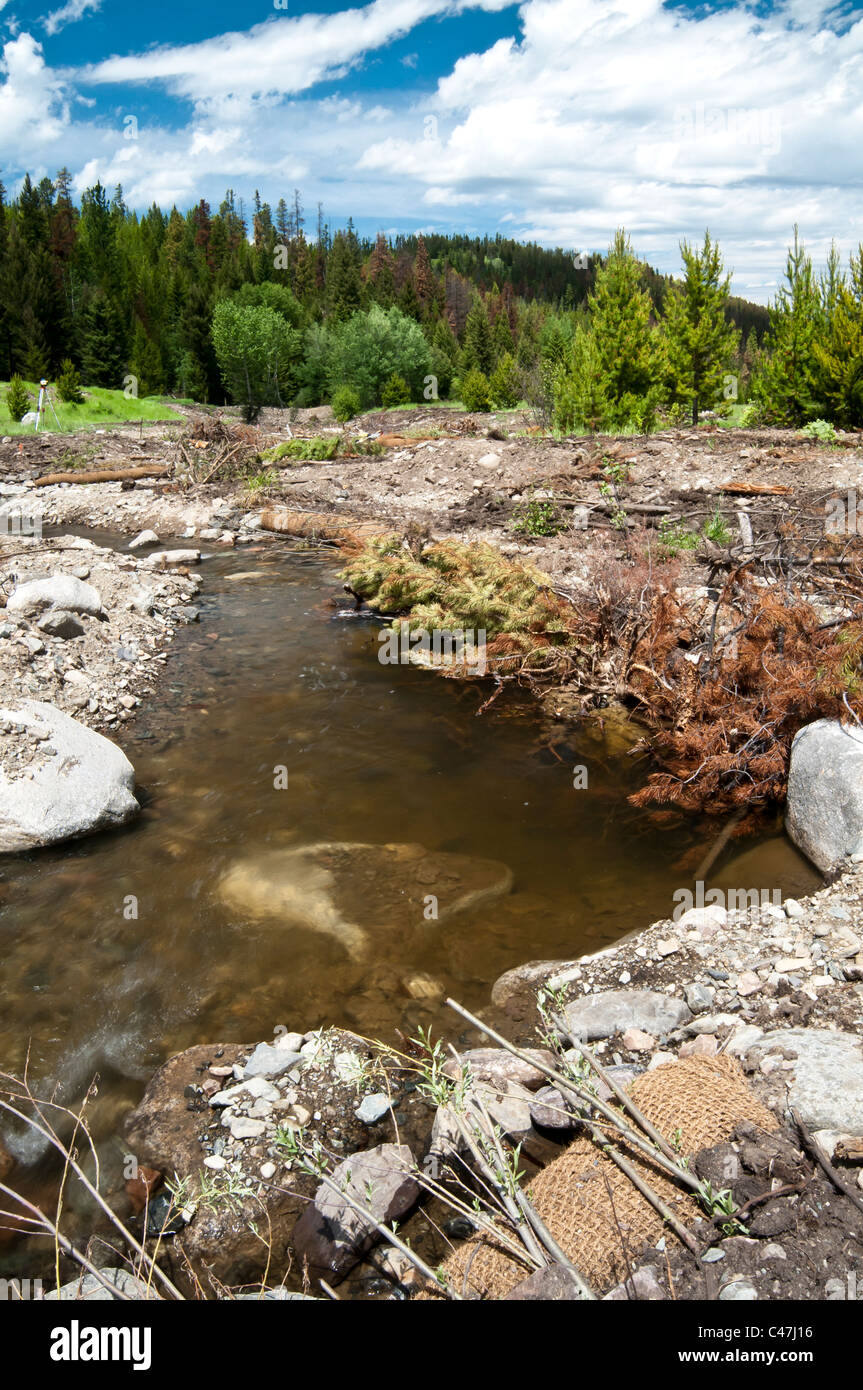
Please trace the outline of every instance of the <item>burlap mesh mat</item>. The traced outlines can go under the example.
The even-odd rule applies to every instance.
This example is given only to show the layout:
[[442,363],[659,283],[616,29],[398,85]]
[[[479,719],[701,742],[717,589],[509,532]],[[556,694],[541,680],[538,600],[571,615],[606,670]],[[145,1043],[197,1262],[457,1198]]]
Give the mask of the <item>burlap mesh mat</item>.
[[[673,1240],[659,1215],[611,1159],[602,1154],[588,1137],[578,1138],[530,1182],[527,1191],[535,1209],[561,1247],[598,1294],[606,1292],[629,1274],[629,1263],[664,1234]],[[735,1058],[724,1055],[716,1058],[694,1057],[666,1064],[637,1078],[628,1092],[643,1114],[666,1139],[688,1157],[729,1139],[737,1124],[747,1120],[770,1132],[778,1127],[774,1116],[755,1099]],[[476,1235],[453,1252],[443,1264],[450,1283],[463,1297],[501,1298],[532,1271],[486,1237]],[[688,1226],[699,1213],[695,1201],[638,1152],[623,1145],[619,1149],[668,1206]],[[436,1297],[431,1289],[418,1297]]]

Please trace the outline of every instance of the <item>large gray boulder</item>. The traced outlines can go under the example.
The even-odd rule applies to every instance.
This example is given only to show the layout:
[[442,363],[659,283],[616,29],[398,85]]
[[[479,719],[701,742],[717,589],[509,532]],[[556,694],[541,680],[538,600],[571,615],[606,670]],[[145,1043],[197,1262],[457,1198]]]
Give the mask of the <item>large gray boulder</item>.
[[863,731],[823,718],[799,730],[792,744],[789,774],[785,825],[790,838],[822,872],[827,873],[838,865],[847,855],[863,850]]
[[19,613],[28,618],[49,610],[61,610],[69,613],[99,616],[102,612],[102,598],[94,587],[71,575],[57,573],[49,577],[31,580],[18,585],[8,599],[6,605],[7,611]]
[[760,1057],[777,1049],[797,1054],[789,1074],[788,1105],[797,1112],[810,1131],[827,1130],[855,1136],[863,1135],[863,1039],[849,1032],[809,1028],[779,1029],[762,1035],[753,1042],[750,1050]]
[[646,990],[614,990],[598,994],[585,995],[565,1007],[564,1012],[567,1024],[572,1034],[587,1041],[611,1037],[630,1028],[636,1028],[652,1035],[662,1036],[688,1022],[692,1016],[688,1005],[682,999]]
[[19,853],[124,823],[138,813],[139,805],[133,794],[135,775],[133,766],[117,746],[52,705],[27,699],[12,707],[0,708],[0,727],[8,730],[2,741],[0,769],[0,853]]

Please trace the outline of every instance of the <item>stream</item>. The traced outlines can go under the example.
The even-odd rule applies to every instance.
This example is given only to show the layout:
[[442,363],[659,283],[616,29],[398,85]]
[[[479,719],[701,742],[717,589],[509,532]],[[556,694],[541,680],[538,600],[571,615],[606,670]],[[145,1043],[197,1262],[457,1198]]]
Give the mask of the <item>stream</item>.
[[[94,1138],[119,1163],[121,1120],[161,1061],[195,1042],[258,1041],[275,1031],[335,1024],[387,1040],[421,1026],[458,1032],[440,997],[449,992],[471,1009],[487,1007],[491,983],[505,970],[532,959],[576,957],[673,912],[673,891],[692,886],[693,868],[707,847],[703,827],[669,833],[625,800],[643,781],[644,765],[591,726],[571,728],[552,754],[540,733],[535,704],[506,696],[477,718],[491,687],[444,680],[412,667],[380,665],[376,623],[340,614],[339,558],[278,539],[205,559],[199,623],[179,630],[158,691],[118,738],[136,768],[143,814],[124,829],[4,861],[0,870],[1,1068],[20,1075],[29,1056],[30,1080],[74,1106],[98,1074],[98,1093],[87,1106]],[[323,842],[418,843],[428,849],[501,861],[513,874],[513,892],[440,922],[422,922],[410,931],[377,930],[367,956],[353,960],[336,938],[228,907],[216,889],[224,871],[262,852]],[[728,849],[710,876],[709,885],[768,888],[799,896],[819,885],[819,878],[779,831]],[[5,1134],[10,1151],[35,1175],[48,1163],[32,1134]],[[128,538],[93,532],[92,539],[125,549]],[[587,768],[588,787],[573,786],[575,765]]]

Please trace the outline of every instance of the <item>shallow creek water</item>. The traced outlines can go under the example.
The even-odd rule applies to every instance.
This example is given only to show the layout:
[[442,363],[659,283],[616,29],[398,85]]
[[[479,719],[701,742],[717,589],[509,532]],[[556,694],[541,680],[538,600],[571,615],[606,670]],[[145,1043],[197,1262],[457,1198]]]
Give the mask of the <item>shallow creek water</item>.
[[[379,664],[376,625],[339,616],[330,599],[340,591],[338,558],[276,541],[205,559],[200,623],[179,631],[163,682],[118,739],[134,763],[145,806],[140,818],[123,830],[3,862],[0,868],[0,1069],[20,1073],[29,1050],[30,1079],[74,1105],[97,1073],[100,1091],[89,1112],[96,1137],[108,1143],[158,1063],[191,1043],[265,1039],[280,1024],[294,1030],[335,1023],[392,1040],[395,1026],[409,1034],[420,1023],[459,1032],[440,1002],[412,998],[410,981],[423,972],[471,1008],[487,1005],[490,985],[502,971],[531,959],[577,956],[672,912],[674,889],[690,886],[703,831],[664,833],[626,803],[644,770],[587,729],[571,730],[557,757],[542,747],[535,707],[500,701],[481,718],[475,714],[489,687],[461,686],[418,670]],[[431,850],[502,860],[515,876],[511,894],[443,922],[373,932],[367,957],[352,961],[336,939],[226,907],[215,888],[227,868],[263,850],[320,842],[418,843]],[[781,835],[775,833],[714,872],[710,883],[802,893],[818,878]],[[24,1162],[39,1158],[30,1138],[7,1134],[8,1145]],[[573,787],[573,765],[588,768],[588,789]],[[274,767],[288,768],[288,789],[274,787]]]

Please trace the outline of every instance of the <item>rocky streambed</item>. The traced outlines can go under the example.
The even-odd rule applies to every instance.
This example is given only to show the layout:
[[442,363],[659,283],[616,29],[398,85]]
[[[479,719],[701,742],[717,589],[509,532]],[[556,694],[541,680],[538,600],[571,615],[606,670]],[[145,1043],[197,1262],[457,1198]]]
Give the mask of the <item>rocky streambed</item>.
[[[703,1258],[657,1246],[631,1262],[641,1297],[828,1298],[855,1273],[858,1209],[810,1155],[798,1119],[854,1188],[863,1124],[858,814],[843,792],[848,770],[806,806],[813,773],[805,775],[797,838],[822,870],[841,877],[810,895],[818,876],[790,851],[740,911],[722,894],[674,919],[665,914],[699,843],[647,834],[624,802],[632,780],[601,739],[564,753],[601,771],[581,805],[559,753],[545,757],[527,720],[467,723],[454,686],[373,666],[373,632],[313,610],[304,591],[283,610],[285,553],[264,540],[243,498],[103,484],[44,489],[49,526],[123,529],[125,541],[93,536],[4,537],[0,662],[5,849],[16,853],[119,824],[139,814],[132,760],[159,787],[168,765],[143,744],[187,742],[177,808],[161,824],[144,796],[143,851],[130,859],[119,837],[100,837],[98,878],[113,880],[108,896],[61,853],[4,876],[10,979],[46,981],[68,970],[68,998],[91,957],[87,919],[108,952],[101,1041],[75,1036],[66,1096],[71,1102],[94,1065],[122,1074],[99,1134],[111,1144],[112,1200],[131,1224],[146,1222],[166,1267],[188,1296],[228,1297],[267,1278],[270,1297],[317,1293],[321,1276],[353,1297],[407,1297],[419,1289],[415,1267],[355,1210],[358,1200],[383,1224],[399,1223],[434,1269],[470,1230],[421,1181],[453,1150],[444,1103],[428,1090],[428,1027],[456,1043],[485,1109],[536,1173],[569,1143],[575,1122],[546,1074],[553,1060],[537,1001],[552,1001],[574,1036],[587,1038],[621,1085],[681,1060],[737,1057],[753,1094],[779,1124],[773,1136],[735,1131],[703,1166],[744,1202],[760,1196],[758,1222],[704,1243]],[[49,906],[56,926],[64,881],[83,891],[63,962],[34,919]],[[443,1007],[449,992],[534,1059],[516,1058]],[[171,651],[193,698],[164,703],[165,666]],[[135,998],[131,1033],[110,1032],[111,1000]],[[819,1239],[828,1240],[809,1279],[783,1277]],[[24,888],[23,932],[10,938],[9,891]],[[165,991],[171,974],[189,991],[185,1015]],[[416,717],[393,719],[392,690],[412,702]],[[328,1184],[309,1165],[308,1152],[326,1153]],[[223,704],[243,689],[248,699],[229,720]],[[226,661],[218,642],[242,642],[239,661]],[[81,1204],[77,1230],[86,1232],[93,1210]],[[200,736],[214,710],[217,738]],[[141,724],[163,700],[154,728]],[[261,649],[275,618],[278,638]]]

